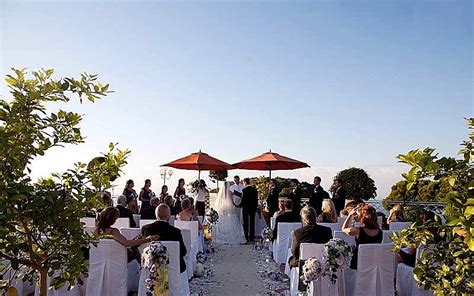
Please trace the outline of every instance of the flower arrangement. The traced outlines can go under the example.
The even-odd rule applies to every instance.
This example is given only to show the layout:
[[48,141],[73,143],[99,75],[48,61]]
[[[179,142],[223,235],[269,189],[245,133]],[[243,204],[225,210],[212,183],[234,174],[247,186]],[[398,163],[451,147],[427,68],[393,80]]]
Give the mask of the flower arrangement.
[[207,221],[211,224],[215,224],[217,223],[219,219],[219,215],[217,211],[212,208],[211,208],[206,215],[206,217]]
[[335,284],[337,279],[337,271],[341,270],[350,265],[350,263],[352,256],[352,250],[348,243],[338,238],[334,238],[325,244],[322,255],[322,259],[325,266],[325,273],[330,276],[330,280],[332,284]]
[[314,257],[307,259],[304,264],[302,269],[303,273],[301,277],[301,278],[304,282],[308,284],[308,283],[319,280],[320,277],[324,275],[324,270],[322,265],[320,261]]
[[168,278],[166,267],[169,263],[169,254],[166,247],[159,242],[155,241],[145,248],[143,252],[142,261],[142,266],[149,270],[149,277],[145,281],[146,286],[147,290],[146,295],[149,296],[158,295],[165,292]]
[[270,241],[273,237],[273,230],[269,227],[265,227],[262,231],[261,233],[262,239],[266,242]]
[[207,259],[207,257],[203,252],[199,251],[196,255],[196,261],[199,263],[204,263]]

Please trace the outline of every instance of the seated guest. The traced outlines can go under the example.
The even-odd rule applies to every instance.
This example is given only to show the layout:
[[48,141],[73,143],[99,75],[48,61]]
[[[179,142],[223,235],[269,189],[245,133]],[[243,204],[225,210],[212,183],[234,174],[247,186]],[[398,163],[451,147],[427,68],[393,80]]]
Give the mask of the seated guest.
[[170,208],[166,204],[162,204],[157,207],[156,212],[157,221],[151,224],[146,225],[142,227],[141,232],[141,236],[144,237],[151,235],[159,235],[159,240],[164,241],[178,241],[180,248],[180,272],[182,273],[186,271],[186,266],[184,258],[187,252],[180,229],[172,226],[168,223],[170,216]]
[[102,200],[104,205],[108,207],[113,207],[113,201],[110,194],[107,192],[104,191],[100,193],[102,196]]
[[112,227],[120,215],[118,208],[108,207],[99,215],[97,226],[94,232],[95,235],[100,236],[105,235],[112,236],[115,241],[116,241],[125,247],[129,247],[138,246],[144,243],[148,243],[159,239],[159,235],[151,235],[141,239],[131,240],[127,240],[120,232],[117,228]]
[[364,202],[356,200],[351,200],[353,201],[348,202],[345,207],[340,213],[340,217],[346,218],[348,216],[352,209],[353,209],[358,205]]
[[278,223],[281,222],[285,222],[289,223],[294,222],[301,222],[301,218],[293,212],[293,201],[289,199],[285,199],[287,200],[284,200],[284,204],[285,212],[276,218],[273,233],[273,240],[276,240],[277,236],[278,228]]
[[389,224],[392,222],[404,222],[405,220],[405,216],[403,207],[399,204],[396,204],[390,211],[389,215],[387,219],[387,223]]
[[187,197],[185,194],[174,199],[173,203],[173,207],[171,209],[171,213],[172,215],[176,215],[180,213],[182,210],[181,205],[181,201]]
[[322,208],[321,206],[322,212],[320,216],[319,214],[318,221],[318,222],[325,223],[337,223],[337,217],[335,207],[333,202],[329,199],[324,199],[322,203]]
[[279,198],[278,201],[278,206],[279,210],[278,211],[274,213],[273,217],[276,218],[281,215],[285,213],[285,208],[284,203],[286,199],[284,198]]
[[150,200],[150,207],[142,211],[141,215],[141,219],[156,219],[156,217],[155,213],[156,209],[160,203],[160,199],[156,197],[152,197]]
[[129,218],[130,223],[130,227],[135,228],[133,227],[137,227],[133,217],[133,213],[130,209],[126,208],[127,202],[127,197],[123,195],[122,195],[117,198],[117,210],[118,208],[120,214],[120,218]]
[[[342,229],[346,234],[350,235],[355,237],[356,244],[356,248],[354,250],[350,268],[357,269],[357,265],[358,247],[361,244],[366,244],[381,243],[383,239],[383,233],[378,224],[376,210],[372,206],[365,204],[361,204],[352,210],[349,215],[344,222]],[[362,226],[360,227],[351,227],[352,220],[354,219],[356,215],[357,215]]]
[[168,196],[170,196],[168,192],[168,187],[167,185],[163,185],[161,191],[160,196],[159,194],[160,203],[165,203],[165,198]]
[[294,231],[292,245],[291,250],[292,254],[289,259],[289,265],[292,267],[298,267],[299,263],[299,251],[301,243],[309,243],[324,244],[328,242],[332,237],[332,232],[331,228],[323,226],[317,225],[316,221],[317,215],[316,210],[306,205],[301,211],[301,218],[303,225],[303,227]]
[[193,199],[191,198],[184,198],[181,203],[181,206],[183,210],[178,214],[177,219],[183,221],[198,221],[199,227],[199,229],[202,229],[202,226],[198,218],[197,212],[193,207]]

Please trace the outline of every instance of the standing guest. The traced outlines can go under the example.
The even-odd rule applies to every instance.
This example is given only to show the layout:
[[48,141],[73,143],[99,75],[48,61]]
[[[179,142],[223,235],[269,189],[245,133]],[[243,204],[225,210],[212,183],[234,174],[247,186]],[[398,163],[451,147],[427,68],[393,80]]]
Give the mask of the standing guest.
[[186,191],[184,187],[185,185],[185,181],[182,177],[178,182],[178,185],[173,196],[175,200],[174,203],[174,210],[171,211],[175,213],[172,215],[175,215],[183,210],[181,208],[181,203],[182,197],[186,195]]
[[323,226],[317,225],[316,220],[317,215],[316,210],[306,205],[301,211],[301,218],[303,225],[303,227],[294,231],[293,236],[291,251],[292,254],[289,259],[289,265],[292,267],[299,267],[299,251],[301,243],[309,243],[324,244],[332,239],[332,232],[331,228]]
[[130,227],[134,228],[137,227],[134,219],[132,210],[128,209],[127,206],[127,198],[123,195],[122,195],[117,198],[117,208],[120,214],[119,218],[129,218],[129,221]]
[[405,216],[403,206],[399,204],[396,204],[390,211],[389,215],[387,219],[387,223],[389,224],[392,222],[404,222],[405,220]]
[[186,255],[187,251],[180,229],[176,228],[172,226],[168,223],[170,216],[170,208],[166,204],[162,204],[157,207],[156,212],[157,221],[151,224],[146,225],[142,227],[141,232],[141,237],[146,237],[152,235],[159,235],[159,240],[164,241],[178,241],[180,248],[180,273],[186,272],[186,265],[184,259]]
[[343,184],[341,180],[336,178],[334,181],[334,190],[332,200],[335,206],[337,215],[339,215],[341,210],[345,208],[346,193],[343,187],[342,186]]
[[292,190],[289,195],[288,198],[292,200],[293,202],[293,209],[295,213],[299,213],[301,209],[301,196],[302,194],[301,189],[299,186],[300,182],[296,179],[292,179],[290,183],[290,188],[291,186]]
[[164,203],[166,197],[169,196],[168,190],[168,186],[167,185],[163,185],[161,189],[161,192],[159,196],[160,202],[160,203]]
[[244,187],[242,191],[242,202],[241,202],[243,221],[243,226],[245,237],[248,243],[254,241],[255,235],[255,216],[258,206],[258,192],[256,188],[250,184],[250,179],[245,177],[244,182]]
[[309,200],[309,205],[316,210],[316,211],[319,216],[322,212],[322,207],[323,199],[328,198],[330,198],[328,194],[323,188],[320,184],[321,183],[321,179],[319,176],[315,176],[317,177],[314,177],[314,189],[311,194]]
[[131,180],[128,180],[122,194],[123,195],[127,198],[127,203],[130,207],[130,208],[136,215],[138,212],[138,207],[137,198],[138,196],[135,190],[133,189],[134,185],[134,181],[130,179]]
[[280,197],[278,200],[278,206],[279,210],[278,211],[274,213],[273,217],[276,218],[281,215],[285,213],[285,202],[287,199],[288,198]]
[[[377,219],[377,215],[376,210],[371,206],[366,204],[362,204],[352,210],[349,215],[343,223],[342,230],[347,234],[355,237],[356,244],[356,248],[354,250],[350,268],[353,269],[357,269],[357,264],[358,248],[360,244],[366,244],[381,243],[383,239],[383,233],[379,226]],[[357,214],[357,216],[362,226],[360,227],[351,227],[352,221]]]
[[278,229],[278,223],[283,222],[289,223],[294,222],[301,222],[301,219],[299,215],[294,212],[293,208],[293,204],[292,200],[288,199],[284,199],[284,206],[285,212],[281,215],[277,217],[275,221],[275,225],[273,231],[273,239],[274,241],[277,237]]
[[232,197],[234,205],[236,205],[236,211],[240,222],[242,223],[242,209],[240,208],[242,193],[242,191],[244,187],[240,180],[240,178],[238,175],[234,176],[234,184],[232,184],[229,188],[230,192],[234,193]]
[[152,197],[150,200],[150,207],[145,210],[141,211],[141,219],[147,219],[149,220],[156,219],[156,217],[155,212],[160,203],[160,199],[156,197]]
[[151,180],[146,178],[144,186],[141,190],[140,194],[139,195],[139,200],[141,201],[140,214],[145,210],[150,208],[150,199],[155,196],[154,195],[153,191],[150,189],[151,185]]
[[322,212],[319,216],[318,218],[318,222],[327,223],[337,223],[337,217],[335,207],[333,202],[329,199],[324,199],[322,205]]
[[199,182],[197,190],[196,203],[196,208],[200,217],[205,215],[205,207],[206,201],[209,196],[209,191],[206,184],[204,180],[200,179]]
[[275,179],[271,179],[268,183],[269,188],[269,192],[268,196],[266,200],[267,206],[269,212],[269,216],[271,217],[275,214],[274,213],[278,211],[278,206],[279,192],[276,186],[276,182]]
[[119,210],[112,207],[108,207],[100,214],[96,229],[95,228],[94,234],[98,236],[105,235],[109,235],[113,237],[113,239],[125,247],[129,247],[138,246],[142,244],[147,243],[158,240],[161,237],[158,235],[151,235],[144,238],[133,240],[129,240],[124,237],[117,228],[112,227],[112,226],[120,216]]

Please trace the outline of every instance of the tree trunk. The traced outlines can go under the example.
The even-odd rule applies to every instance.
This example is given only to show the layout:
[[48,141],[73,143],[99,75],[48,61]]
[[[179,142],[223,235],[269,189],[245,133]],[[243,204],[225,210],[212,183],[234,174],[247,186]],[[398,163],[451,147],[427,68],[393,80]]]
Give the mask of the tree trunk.
[[39,287],[40,295],[38,296],[47,296],[47,270],[43,269],[41,270],[40,271],[40,280]]

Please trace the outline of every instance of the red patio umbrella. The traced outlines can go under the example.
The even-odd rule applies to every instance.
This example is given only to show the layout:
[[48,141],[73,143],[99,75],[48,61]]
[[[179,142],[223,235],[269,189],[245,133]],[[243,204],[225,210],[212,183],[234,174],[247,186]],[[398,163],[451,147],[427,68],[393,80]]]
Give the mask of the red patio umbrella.
[[208,154],[204,153],[199,150],[199,152],[193,153],[187,156],[168,163],[161,166],[171,167],[179,169],[190,170],[195,170],[199,171],[199,180],[200,178],[200,172],[204,170],[204,171],[211,170],[228,170],[235,169],[231,165],[227,163],[210,156]]
[[303,162],[275,153],[270,150],[270,151],[259,156],[233,164],[233,167],[237,169],[252,170],[268,170],[270,178],[272,170],[290,170],[302,168],[309,167],[309,165]]

